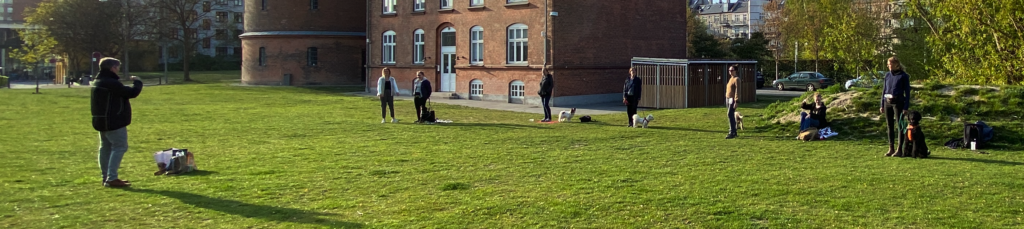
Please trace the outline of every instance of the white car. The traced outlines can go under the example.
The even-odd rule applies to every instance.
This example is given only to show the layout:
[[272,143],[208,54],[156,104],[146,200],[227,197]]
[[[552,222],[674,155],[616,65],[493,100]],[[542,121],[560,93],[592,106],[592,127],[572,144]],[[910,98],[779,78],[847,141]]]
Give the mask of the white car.
[[845,89],[849,89],[853,87],[860,87],[869,88],[882,83],[879,79],[885,76],[886,72],[882,71],[877,72],[878,75],[872,76],[866,75],[862,75],[857,78],[849,80],[845,83]]

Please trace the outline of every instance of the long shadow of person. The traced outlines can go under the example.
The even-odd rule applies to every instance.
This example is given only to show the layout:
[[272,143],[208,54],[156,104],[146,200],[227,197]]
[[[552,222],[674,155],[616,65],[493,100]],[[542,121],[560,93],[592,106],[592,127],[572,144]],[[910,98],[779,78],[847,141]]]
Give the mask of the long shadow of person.
[[317,224],[332,228],[362,228],[364,224],[325,219],[320,216],[325,216],[336,215],[329,213],[323,213],[304,210],[245,203],[239,201],[215,198],[189,193],[175,191],[161,190],[133,189],[129,188],[124,190],[133,192],[162,195],[163,196],[177,199],[185,204],[229,214],[250,218],[256,218],[276,221],[281,222],[289,222],[305,224]]

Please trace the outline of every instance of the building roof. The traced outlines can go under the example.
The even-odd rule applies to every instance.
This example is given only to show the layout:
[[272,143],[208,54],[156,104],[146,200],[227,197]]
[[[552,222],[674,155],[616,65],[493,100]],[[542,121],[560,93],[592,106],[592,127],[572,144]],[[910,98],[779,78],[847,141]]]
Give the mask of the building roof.
[[690,6],[695,8],[701,15],[712,14],[728,13],[739,12],[744,12],[748,11],[749,5],[749,1],[739,1],[735,3],[724,3],[702,4],[695,4],[698,3],[707,3],[707,0],[693,0],[693,5]]

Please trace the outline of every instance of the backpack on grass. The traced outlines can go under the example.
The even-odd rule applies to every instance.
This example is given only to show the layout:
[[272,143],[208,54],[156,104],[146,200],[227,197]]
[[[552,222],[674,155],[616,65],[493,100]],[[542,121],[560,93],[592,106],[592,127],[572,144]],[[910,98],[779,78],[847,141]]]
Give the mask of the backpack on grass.
[[164,175],[183,174],[197,170],[197,166],[195,164],[193,153],[185,149],[170,148],[170,149],[161,151],[154,153],[154,158],[157,164],[159,171],[154,174],[156,175]]
[[422,114],[420,114],[420,120],[424,122],[436,122],[436,115],[434,110],[428,99],[428,106],[425,106],[424,110],[422,110]]

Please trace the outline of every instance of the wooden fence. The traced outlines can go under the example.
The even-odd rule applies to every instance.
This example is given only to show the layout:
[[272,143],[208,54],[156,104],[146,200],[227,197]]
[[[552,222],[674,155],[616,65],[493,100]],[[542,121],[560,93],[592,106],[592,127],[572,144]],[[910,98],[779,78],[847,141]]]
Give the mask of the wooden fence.
[[750,60],[697,60],[677,59],[633,58],[632,65],[637,75],[643,82],[643,92],[639,107],[662,108],[686,108],[724,105],[726,85],[728,81],[728,65],[738,65],[739,85],[739,103],[756,101],[755,71],[756,67],[756,61]]

